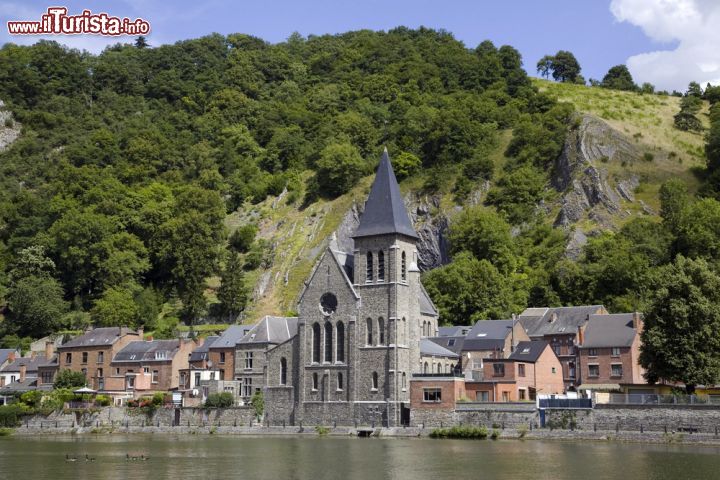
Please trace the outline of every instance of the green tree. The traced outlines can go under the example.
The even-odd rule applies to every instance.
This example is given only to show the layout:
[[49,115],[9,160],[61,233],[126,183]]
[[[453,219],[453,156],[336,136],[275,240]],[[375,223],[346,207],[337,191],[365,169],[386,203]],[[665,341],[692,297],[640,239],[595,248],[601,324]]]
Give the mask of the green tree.
[[223,269],[221,279],[221,284],[218,290],[217,295],[220,302],[222,312],[226,317],[230,323],[234,323],[239,314],[244,311],[248,301],[249,291],[245,281],[242,262],[237,254],[233,252],[229,252],[225,268]]
[[53,332],[58,327],[60,319],[68,308],[68,304],[63,298],[63,289],[57,281],[49,276],[29,276],[16,280],[11,286],[7,295],[7,306],[9,314],[9,322],[12,327],[22,334],[38,338]]
[[84,387],[86,384],[86,376],[81,372],[74,371],[67,369],[60,369],[57,374],[53,386],[56,389],[74,389]]
[[704,260],[693,260],[678,256],[674,263],[666,267],[658,274],[650,305],[646,311],[644,329],[641,335],[642,341],[640,363],[647,370],[646,377],[652,383],[662,379],[683,382],[688,393],[693,393],[697,384],[711,385],[720,381],[720,277],[712,271]]
[[246,224],[237,228],[231,235],[229,239],[229,243],[237,252],[244,253],[248,252],[254,243],[258,230],[257,226],[253,224]]
[[618,90],[633,91],[637,89],[632,76],[626,66],[621,64],[611,67],[604,77],[601,83],[601,87]]
[[508,223],[496,213],[481,207],[471,207],[460,213],[451,226],[449,237],[451,248],[451,252],[455,254],[464,251],[472,253],[477,259],[486,260],[494,264],[501,272],[506,273],[512,272],[516,268],[515,248]]
[[362,177],[368,173],[368,166],[361,156],[356,147],[347,143],[337,143],[331,144],[324,148],[317,163],[317,180],[321,192],[332,197],[340,195],[350,190]]
[[122,287],[116,286],[105,290],[101,296],[94,303],[93,307],[90,312],[92,320],[96,325],[109,327],[110,326],[135,326],[138,320],[138,307],[134,299],[134,292],[138,289],[126,286]]
[[421,160],[414,154],[407,152],[401,152],[399,155],[395,156],[391,159],[394,171],[398,179],[401,180],[411,176],[417,172],[421,165]]
[[537,72],[547,78],[551,72],[555,81],[575,83],[580,74],[581,68],[578,61],[571,52],[560,50],[553,56],[545,55],[537,64]]

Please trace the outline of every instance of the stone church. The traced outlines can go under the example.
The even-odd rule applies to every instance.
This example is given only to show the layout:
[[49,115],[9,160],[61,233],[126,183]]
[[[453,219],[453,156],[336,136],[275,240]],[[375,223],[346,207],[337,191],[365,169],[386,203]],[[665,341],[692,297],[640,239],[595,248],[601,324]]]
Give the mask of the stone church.
[[417,247],[418,236],[408,216],[386,149],[382,157],[358,227],[353,236],[354,248],[352,252],[340,251],[332,240],[306,282],[298,304],[297,334],[268,351],[265,384],[265,413],[268,424],[347,425],[353,424],[397,426],[409,418],[410,379],[413,373],[421,373],[420,342],[422,337],[437,335],[438,313],[420,282]]

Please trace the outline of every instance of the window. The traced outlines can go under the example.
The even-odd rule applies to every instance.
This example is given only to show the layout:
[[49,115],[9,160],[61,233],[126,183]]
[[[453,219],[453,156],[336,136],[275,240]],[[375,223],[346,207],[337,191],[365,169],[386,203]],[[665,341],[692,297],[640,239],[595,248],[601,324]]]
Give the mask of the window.
[[613,347],[612,350],[612,356],[617,357],[621,356],[620,355],[620,348],[618,347]]
[[158,360],[162,360],[166,359],[167,356],[167,352],[165,351],[158,351],[156,352],[155,353],[155,359]]
[[242,396],[245,397],[251,397],[253,394],[252,382],[252,378],[246,377],[244,377],[242,383]]
[[452,338],[448,340],[448,345],[449,347],[453,347],[455,345],[455,341],[457,341],[453,338]]
[[438,403],[442,401],[441,388],[423,388],[423,402],[432,403]]
[[493,366],[493,375],[496,376],[504,376],[505,374],[505,367],[504,363],[494,363]]
[[313,373],[312,382],[312,389],[313,391],[317,391],[318,389],[318,375],[315,371],[315,373]]
[[599,365],[595,364],[593,365],[588,365],[588,376],[591,377],[599,377]]
[[321,332],[320,326],[318,323],[314,323],[312,327],[312,358],[314,363],[320,363],[320,354],[321,338],[320,340]]
[[287,383],[287,363],[286,358],[282,357],[280,361],[280,385],[286,385]]
[[376,391],[378,390],[378,376],[377,372],[373,372],[372,377],[372,379],[371,390]]
[[342,372],[338,372],[337,375],[337,389],[338,391],[342,391],[344,387],[343,379],[343,375]]
[[526,390],[524,389],[519,389],[518,394],[519,392],[519,400],[523,401],[526,400]]
[[401,279],[406,282],[407,278],[406,257],[406,253],[403,251],[401,255]]
[[65,362],[66,364],[70,364],[72,361],[72,353],[68,352],[65,357]]
[[379,344],[384,346],[385,342],[385,325],[384,320],[381,316],[378,320],[378,332]]
[[88,362],[88,352],[82,352],[82,364],[87,364]]
[[427,374],[428,372],[429,374],[429,366],[427,362],[425,362],[424,365],[423,369],[423,373]]
[[194,379],[194,385],[195,387],[199,386],[199,385],[201,381],[201,373],[199,372],[195,372]]
[[502,401],[505,402],[509,402],[509,392],[505,391],[503,392],[502,393]]
[[226,359],[226,353],[224,352],[220,352],[219,357],[219,362],[220,364],[224,364]]
[[41,377],[43,385],[44,384],[48,384],[53,383],[53,372],[49,371],[43,371]]
[[385,269],[384,252],[379,250],[378,255],[378,281],[384,281],[385,279]]
[[371,318],[367,318],[366,321],[366,331],[367,335],[366,342],[367,345],[372,345],[373,343],[373,321]]
[[612,364],[611,367],[611,376],[616,377],[621,377],[623,374],[622,364]]
[[115,369],[115,375],[118,376],[120,375],[120,369],[119,367]]
[[324,326],[325,334],[325,347],[324,362],[332,362],[333,347],[332,342],[332,329],[333,331],[332,325],[327,321]]
[[322,295],[320,301],[321,310],[324,315],[329,316],[337,310],[338,302],[337,297],[333,294],[328,292]]
[[373,281],[373,271],[374,273],[373,257],[372,252],[368,252],[366,256],[366,281],[370,282]]
[[338,322],[336,326],[336,341],[337,347],[336,356],[336,362],[345,362],[344,349],[345,344],[344,335],[344,325],[342,322]]
[[436,366],[436,373],[438,373],[438,374],[442,373],[442,367],[441,363],[438,363]]
[[570,362],[569,367],[569,378],[575,378],[576,376],[576,368],[574,364]]
[[554,374],[556,373],[556,367],[552,367],[551,369],[551,373]]
[[104,353],[103,351],[99,351],[97,355],[97,363],[102,364],[100,363],[104,363]]
[[525,364],[521,364],[523,363],[519,364],[518,365],[518,376],[520,377],[524,377],[526,376],[525,369]]
[[215,380],[215,372],[213,371],[211,372],[210,373],[210,380]]
[[556,355],[561,355],[561,346],[557,344],[555,345],[553,345],[553,349]]
[[126,388],[129,389],[134,389],[135,379],[134,375],[129,375],[127,376],[126,377]]
[[406,391],[407,385],[407,380],[406,373],[404,372],[402,372],[401,377],[401,387],[403,391]]
[[153,370],[152,373],[152,377],[151,381],[153,384],[157,384],[159,381],[159,371],[157,370]]
[[87,368],[82,368],[81,371],[84,377],[87,378],[87,374],[88,372]]
[[476,394],[476,401],[481,402],[489,402],[489,392],[485,391],[477,391]]
[[253,352],[249,351],[245,353],[245,369],[250,371],[253,367]]
[[594,348],[590,348],[588,351],[588,355],[592,357],[598,356],[597,355],[597,350]]

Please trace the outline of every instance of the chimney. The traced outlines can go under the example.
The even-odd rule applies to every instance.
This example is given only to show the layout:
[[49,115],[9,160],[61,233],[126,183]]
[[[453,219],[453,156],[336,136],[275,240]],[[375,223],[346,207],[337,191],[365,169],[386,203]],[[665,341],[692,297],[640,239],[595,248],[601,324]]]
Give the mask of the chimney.
[[31,360],[35,359],[37,355],[37,352],[36,351],[32,351],[31,350],[30,355]]
[[582,346],[584,343],[584,326],[578,326],[576,342],[578,346]]
[[13,351],[8,354],[8,363],[11,363],[15,361],[16,359],[16,353],[17,352]]
[[632,323],[633,329],[635,329],[638,334],[642,332],[644,325],[643,319],[642,318],[642,314],[639,312],[634,312],[633,315],[632,319]]
[[52,357],[54,353],[54,343],[51,341],[46,341],[45,346],[45,356],[46,360],[50,360]]
[[138,335],[140,340],[143,340],[144,338],[144,327],[140,327],[137,329],[137,333]]
[[26,366],[23,362],[19,367],[19,381],[22,382],[25,380],[26,374]]

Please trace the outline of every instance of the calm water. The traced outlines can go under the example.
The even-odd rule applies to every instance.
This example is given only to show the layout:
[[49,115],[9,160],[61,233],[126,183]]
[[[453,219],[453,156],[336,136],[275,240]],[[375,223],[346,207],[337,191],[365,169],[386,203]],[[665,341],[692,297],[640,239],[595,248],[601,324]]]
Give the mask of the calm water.
[[[199,479],[237,478],[278,480],[291,479],[449,479],[602,479],[705,479],[720,478],[720,449],[676,446],[650,446],[607,443],[572,443],[529,441],[470,441],[415,439],[299,438],[238,437],[233,436],[111,436],[49,437],[0,437],[0,479],[140,479],[154,480],[162,478]],[[150,455],[149,461],[126,461],[126,453]],[[77,462],[65,462],[65,454],[80,456]],[[96,462],[84,462],[85,453],[96,458]]]

